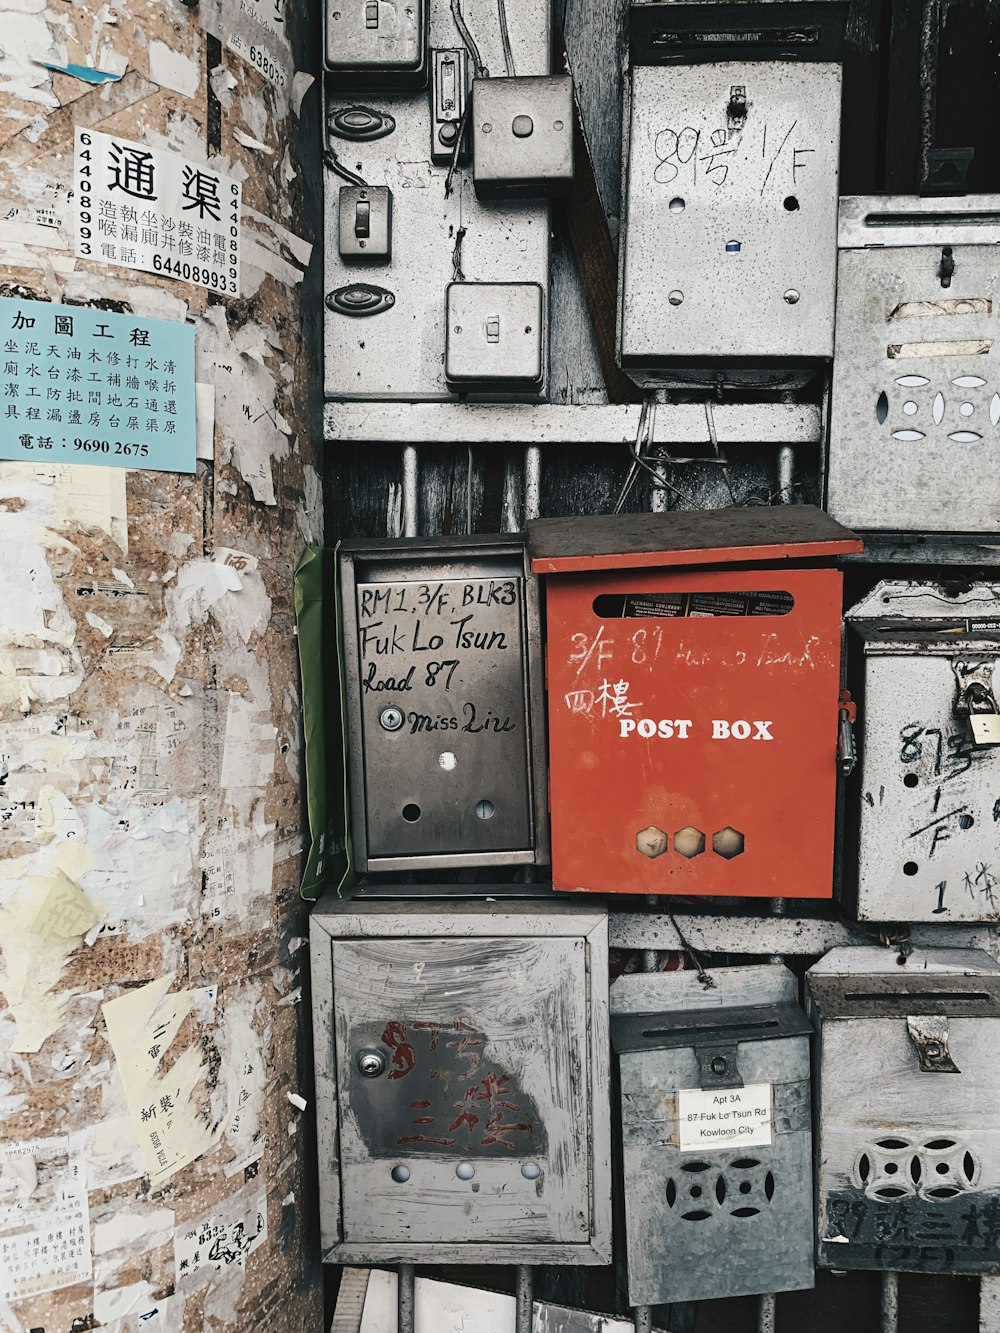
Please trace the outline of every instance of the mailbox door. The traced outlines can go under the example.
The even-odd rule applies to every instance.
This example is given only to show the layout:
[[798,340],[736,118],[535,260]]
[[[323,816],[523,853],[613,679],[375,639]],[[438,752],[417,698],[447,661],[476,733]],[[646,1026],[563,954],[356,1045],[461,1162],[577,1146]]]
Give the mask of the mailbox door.
[[1000,421],[1000,386],[987,355],[994,337],[997,273],[995,245],[956,245],[953,249],[954,271],[946,288],[941,283],[942,246],[887,247],[840,251],[836,355],[834,363],[827,509],[838,520],[866,530],[933,531],[996,532],[1000,527],[1000,474],[995,466],[997,425]]
[[719,357],[750,365],[757,359],[829,358],[832,354],[836,251],[837,186],[841,76],[839,65],[778,62],[735,62],[689,66],[636,66],[632,68],[620,284],[622,366],[631,369]]
[[652,894],[693,893],[806,897],[831,897],[839,706],[841,575],[835,570],[776,569],[764,571],[634,571],[553,577],[547,586],[551,830],[554,886],[558,889]]
[[[497,861],[534,859],[533,784],[528,696],[526,583],[520,555],[487,563],[395,565],[390,560],[360,563],[352,603],[345,602],[345,638],[353,638],[347,685],[360,704],[352,719],[352,798],[368,860],[374,868],[395,869],[414,863],[447,864],[447,856],[470,856]],[[358,753],[363,754],[363,783],[359,781]]]
[[[998,1081],[995,1053],[1000,1037],[1000,1018],[948,1018],[948,1048],[959,1073],[921,1072],[910,1037],[904,1009],[899,1019],[823,1019],[821,1038],[821,1094],[818,1166],[818,1263],[828,1268],[980,1273],[1000,1270],[1000,1126],[997,1121]],[[911,1000],[911,1012],[919,1012],[920,1002]]]
[[[495,1247],[501,1263],[504,1245],[589,1243],[591,1230],[590,1141],[591,1134],[586,942],[581,938],[503,939],[398,938],[333,941],[333,985],[344,1252],[358,1258],[366,1245],[419,1241]],[[366,1053],[383,1064],[381,1072],[367,1078],[358,1064]]]
[[813,1287],[812,1184],[808,1038],[798,1038],[738,1044],[738,1066],[746,1088],[703,1093],[700,1098],[745,1096],[749,1106],[761,1084],[769,1088],[772,1114],[770,1144],[750,1133],[746,1147],[712,1148],[707,1133],[704,1145],[681,1150],[681,1118],[688,1104],[682,1089],[700,1090],[700,1068],[692,1048],[622,1054],[621,1062],[629,1301],[632,1305],[706,1299]]
[[956,716],[956,659],[978,663],[991,662],[994,698],[1000,690],[1000,651],[995,643],[952,656],[930,651],[888,655],[869,649],[865,659],[861,764],[861,778],[856,797],[860,810],[858,914],[862,920],[938,921],[995,920],[1000,916],[1000,865],[997,860],[997,799],[1000,794],[1000,746],[974,747],[968,719]]

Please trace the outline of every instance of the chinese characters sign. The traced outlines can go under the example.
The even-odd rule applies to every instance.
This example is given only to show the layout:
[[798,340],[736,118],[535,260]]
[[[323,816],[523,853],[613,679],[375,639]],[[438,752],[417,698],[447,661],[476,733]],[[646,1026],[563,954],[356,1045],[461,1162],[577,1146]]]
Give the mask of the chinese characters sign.
[[195,472],[194,328],[188,325],[82,307],[0,298],[0,459],[57,463],[84,463],[162,471]]
[[0,1302],[17,1300],[90,1280],[92,1272],[88,1200],[83,1159],[70,1155],[68,1138],[49,1138],[0,1145]]
[[222,7],[224,23],[224,44],[254,66],[278,89],[287,90],[290,83],[291,55],[284,22],[284,0],[224,0]]
[[75,152],[76,256],[167,275],[232,296],[239,295],[241,183],[199,164],[191,163],[176,154],[78,127]]

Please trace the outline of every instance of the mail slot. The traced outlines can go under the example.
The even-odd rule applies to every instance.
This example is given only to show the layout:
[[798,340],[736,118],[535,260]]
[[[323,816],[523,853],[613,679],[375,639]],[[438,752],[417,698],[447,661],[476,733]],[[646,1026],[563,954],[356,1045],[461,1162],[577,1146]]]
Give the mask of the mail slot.
[[832,564],[836,554],[862,549],[854,535],[810,505],[545,520],[529,524],[529,548],[535,573],[546,575],[548,689],[553,883],[557,889],[652,894],[830,897],[839,745],[849,706],[840,696],[841,574]]
[[829,511],[840,520],[867,531],[996,533],[1000,528],[1000,475],[995,464],[1000,415],[1000,381],[991,369],[996,357],[997,245],[1000,240],[1000,195],[941,198],[897,196],[850,197],[840,200],[838,294],[827,490]]
[[800,4],[633,3],[629,10],[630,62],[625,77],[623,211],[619,258],[619,358],[624,371],[645,388],[699,377],[777,385],[802,382],[833,356],[841,73],[838,58],[846,6],[834,3]]
[[797,979],[783,966],[713,969],[708,990],[695,972],[655,973],[620,977],[611,990],[611,1038],[619,1059],[629,1302],[638,1305],[728,1297],[814,1286],[809,1024],[797,1003]]
[[420,905],[343,901],[328,894],[310,918],[318,1115],[322,1248],[326,1262],[606,1263],[610,1258],[611,1240],[607,918],[603,911],[542,902],[496,903],[421,900]]
[[995,1055],[1000,1036],[1000,966],[979,950],[915,950],[901,967],[896,952],[847,948],[833,950],[807,973],[807,1006],[818,1033],[819,1083],[817,1174],[818,1264],[826,1268],[978,1274],[1000,1272],[1000,1137],[996,1112],[1000,1083]]
[[1000,914],[1000,868],[996,857],[1000,786],[1000,585],[885,581],[847,613],[851,690],[858,703],[860,759],[849,803],[858,843],[856,894],[859,919],[934,922],[996,920]]
[[544,862],[548,861],[541,657],[535,582],[527,570],[522,539],[492,536],[343,542],[340,557],[352,841],[356,869],[364,871]]

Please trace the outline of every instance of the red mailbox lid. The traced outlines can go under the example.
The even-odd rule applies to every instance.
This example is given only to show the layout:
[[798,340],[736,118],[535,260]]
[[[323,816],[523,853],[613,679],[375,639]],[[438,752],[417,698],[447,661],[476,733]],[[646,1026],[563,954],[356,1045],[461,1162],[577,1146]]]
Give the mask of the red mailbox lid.
[[813,505],[782,505],[652,513],[563,517],[531,520],[527,526],[528,550],[534,573],[549,574],[617,569],[704,565],[826,558],[863,551],[861,538]]

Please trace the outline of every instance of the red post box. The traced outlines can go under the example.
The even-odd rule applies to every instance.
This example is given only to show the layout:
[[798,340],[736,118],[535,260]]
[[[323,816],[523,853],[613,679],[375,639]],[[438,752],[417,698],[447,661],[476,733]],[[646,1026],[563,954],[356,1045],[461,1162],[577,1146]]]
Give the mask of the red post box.
[[646,894],[702,894],[777,897],[830,897],[833,889],[833,854],[840,723],[842,578],[833,557],[863,549],[859,538],[811,505],[539,520],[527,525],[533,571],[546,576],[547,667],[553,884],[559,890]]

